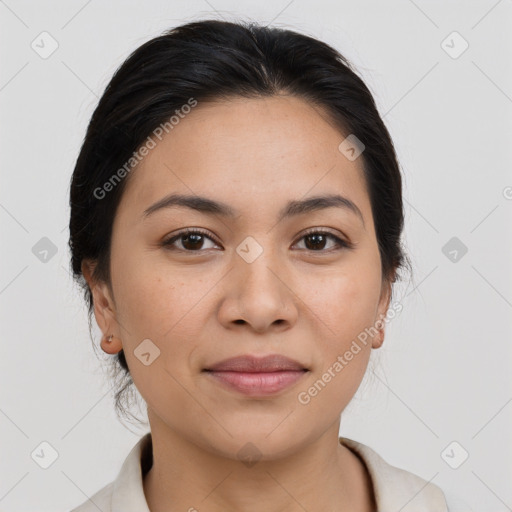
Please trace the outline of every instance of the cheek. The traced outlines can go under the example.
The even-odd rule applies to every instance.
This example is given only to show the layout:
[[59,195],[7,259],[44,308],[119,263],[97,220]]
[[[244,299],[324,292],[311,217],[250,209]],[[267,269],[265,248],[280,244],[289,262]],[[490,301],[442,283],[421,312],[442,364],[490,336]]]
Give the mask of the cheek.
[[[153,379],[156,371],[160,375],[165,367],[177,374],[185,373],[187,366],[182,363],[189,359],[200,339],[200,333],[204,324],[204,308],[207,301],[201,300],[212,285],[209,281],[199,276],[183,279],[183,271],[171,269],[169,265],[164,266],[156,264],[148,259],[148,264],[142,264],[142,258],[128,257],[116,267],[117,275],[113,274],[114,288],[116,295],[117,317],[123,331],[123,342],[127,359],[135,379],[140,373],[143,379]],[[148,339],[157,347],[158,358],[154,360],[157,367],[163,366],[160,370],[152,369],[150,377],[146,375],[145,367],[140,368],[141,364],[137,358],[138,348],[142,341]],[[165,378],[163,373],[158,379]]]
[[172,395],[174,403],[184,407],[189,399],[180,384],[188,380],[190,369],[187,363],[200,337],[192,329],[201,322],[191,323],[195,310],[193,306],[200,300],[191,293],[186,293],[187,283],[167,274],[164,279],[156,270],[146,272],[142,271],[135,273],[126,272],[122,286],[119,286],[119,312],[125,333],[123,339],[123,347],[133,381],[145,401],[155,410],[165,410],[169,405],[168,398]]
[[180,313],[176,306],[180,304],[176,297],[180,294],[180,284],[164,281],[148,272],[135,272],[126,271],[122,280],[117,286],[116,293],[116,304],[118,308],[118,318],[130,333],[147,337],[151,334],[156,337],[171,327],[174,317]]
[[140,250],[131,252],[112,261],[112,279],[116,298],[117,316],[119,320],[129,333],[130,337],[143,339],[153,337],[157,339],[172,328],[185,313],[190,302],[193,298],[193,290],[201,286],[195,282],[193,286],[183,281],[182,277],[179,272],[154,254]]
[[307,295],[307,306],[314,315],[316,328],[315,345],[317,366],[307,383],[299,390],[298,401],[311,414],[325,414],[325,409],[331,410],[334,420],[348,404],[356,392],[365,374],[371,351],[372,334],[370,329],[374,322],[376,298],[376,291],[370,279],[351,274],[339,275],[324,281],[321,289]]
[[304,282],[304,286],[301,295],[305,304],[314,314],[317,322],[324,335],[320,338],[328,340],[328,346],[334,345],[342,348],[344,343],[348,342],[374,323],[377,303],[380,291],[379,274],[368,272],[363,273],[359,272],[343,271],[320,279],[313,277]]

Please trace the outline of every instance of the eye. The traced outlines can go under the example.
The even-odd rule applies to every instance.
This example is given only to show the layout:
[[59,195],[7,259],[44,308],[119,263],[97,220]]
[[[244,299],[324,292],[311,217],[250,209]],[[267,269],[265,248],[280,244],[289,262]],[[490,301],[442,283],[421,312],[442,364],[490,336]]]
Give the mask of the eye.
[[[163,241],[162,245],[172,250],[176,249],[186,252],[201,252],[201,249],[208,249],[214,247],[204,247],[206,239],[212,242],[214,246],[219,244],[205,231],[198,228],[188,228],[176,234],[168,239]],[[339,249],[348,249],[352,248],[352,244],[327,231],[316,228],[309,231],[298,240],[305,241],[305,249],[314,252],[329,252]],[[331,240],[331,246],[324,250],[328,244],[328,240]],[[181,247],[175,245],[178,241]]]
[[[162,245],[171,249],[176,249],[189,252],[200,252],[200,249],[204,249],[205,238],[215,243],[216,243],[207,233],[207,232],[197,228],[193,229],[189,228],[180,232],[168,239],[163,241]],[[173,247],[175,243],[180,241],[181,247]],[[207,249],[212,247],[206,247]]]
[[[317,230],[319,229],[314,229],[307,232],[300,240],[305,240],[305,249],[315,252],[331,252],[333,246],[334,244],[334,250],[341,248],[348,249],[352,247],[352,244],[327,231]],[[330,250],[324,250],[329,239],[335,243],[331,245]]]

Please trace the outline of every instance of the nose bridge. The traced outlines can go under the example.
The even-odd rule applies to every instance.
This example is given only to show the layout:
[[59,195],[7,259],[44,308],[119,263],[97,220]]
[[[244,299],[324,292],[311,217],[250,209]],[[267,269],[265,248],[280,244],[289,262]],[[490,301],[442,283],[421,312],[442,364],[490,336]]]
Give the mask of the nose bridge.
[[234,254],[234,273],[232,274],[231,297],[234,301],[229,316],[231,321],[237,322],[242,319],[256,330],[263,331],[275,323],[280,324],[287,320],[288,327],[295,322],[297,315],[292,293],[286,284],[285,264],[279,261],[279,251],[270,246],[272,237],[259,237],[259,242],[255,237],[247,236],[236,248],[236,254]]
[[277,295],[281,298],[281,289],[283,285],[281,281],[278,277],[279,273],[283,271],[283,267],[278,260],[278,252],[271,245],[271,235],[264,238],[259,235],[258,240],[254,237],[248,236],[240,243],[236,249],[236,255],[235,264],[241,275],[242,294],[257,292],[270,293]]

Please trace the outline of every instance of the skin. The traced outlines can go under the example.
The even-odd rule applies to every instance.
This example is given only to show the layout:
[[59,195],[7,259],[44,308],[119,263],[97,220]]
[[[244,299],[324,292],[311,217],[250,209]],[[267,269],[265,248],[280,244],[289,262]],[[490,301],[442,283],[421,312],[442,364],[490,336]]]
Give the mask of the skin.
[[[345,137],[322,110],[298,98],[283,95],[269,98],[243,99],[199,104],[151,150],[130,177],[114,221],[111,258],[112,288],[91,279],[91,262],[84,262],[83,272],[93,291],[95,317],[104,335],[115,334],[111,344],[102,341],[102,349],[113,355],[123,348],[135,384],[147,404],[153,443],[153,466],[144,479],[144,490],[151,512],[187,510],[294,512],[336,510],[367,512],[375,509],[373,489],[364,463],[338,440],[341,415],[362,381],[372,349],[380,348],[384,339],[383,327],[307,405],[299,402],[296,396],[317,381],[365,328],[375,326],[387,313],[391,291],[390,282],[384,282],[370,203],[359,158],[351,162],[337,148]],[[237,393],[215,383],[202,369],[216,362],[241,354],[263,355],[280,353],[303,363],[310,370],[298,383],[270,397],[256,398]],[[179,207],[161,210],[142,220],[144,210],[171,192],[204,196],[229,204],[238,213],[232,219]],[[278,212],[289,200],[336,192],[352,200],[360,209],[364,222],[348,210],[333,207],[277,221]],[[350,249],[340,247],[329,237],[317,247],[302,233],[309,228],[323,229],[354,244]],[[186,227],[201,228],[210,233],[193,246],[182,237],[166,248],[161,242]],[[256,260],[249,264],[235,250],[247,236],[253,237],[264,250]],[[149,366],[143,365],[134,352],[142,340],[150,339],[161,353]],[[241,462],[236,453],[249,441],[258,448],[261,457],[251,468]]]

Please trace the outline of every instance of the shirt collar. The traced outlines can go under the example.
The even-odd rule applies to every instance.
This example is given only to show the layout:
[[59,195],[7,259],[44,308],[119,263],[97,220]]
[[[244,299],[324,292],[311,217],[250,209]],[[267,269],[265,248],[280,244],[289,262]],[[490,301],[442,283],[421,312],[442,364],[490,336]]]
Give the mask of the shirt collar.
[[377,506],[379,511],[422,512],[428,512],[434,510],[438,512],[448,512],[447,506],[444,494],[440,488],[415,474],[389,464],[378,454],[368,446],[348,438],[340,437],[340,442],[360,456],[367,468],[371,478]]
[[152,443],[151,432],[147,432],[135,445],[128,454],[114,483],[112,497],[112,512],[150,512],[145,496],[143,486],[143,466],[149,462],[152,455]]
[[[440,488],[414,474],[389,464],[368,446],[348,438],[339,437],[339,442],[359,455],[366,466],[371,478],[378,510],[388,511],[395,510],[402,512],[428,512],[432,510],[439,512],[448,512],[444,495]],[[143,475],[151,468],[152,454],[152,441],[150,431],[139,440],[128,454],[114,483],[112,494],[112,512],[150,512],[145,496],[143,486]]]

